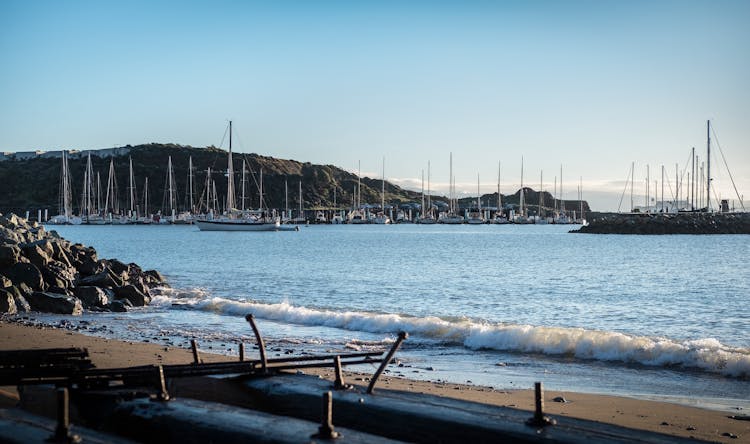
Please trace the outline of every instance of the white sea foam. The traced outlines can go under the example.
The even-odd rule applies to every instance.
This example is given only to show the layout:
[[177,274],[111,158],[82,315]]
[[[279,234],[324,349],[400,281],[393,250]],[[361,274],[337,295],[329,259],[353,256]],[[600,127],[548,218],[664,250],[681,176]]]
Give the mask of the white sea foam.
[[201,291],[166,293],[154,297],[153,304],[168,305],[177,302],[190,308],[229,315],[242,315],[252,313],[259,318],[300,325],[329,327],[373,333],[391,333],[406,331],[413,336],[459,344],[472,349],[486,349],[502,351],[538,353],[552,355],[569,355],[577,358],[641,364],[651,366],[677,366],[692,368],[734,377],[750,378],[750,349],[727,346],[712,338],[684,341],[653,337],[637,336],[614,332],[569,328],[525,325],[480,323],[467,320],[446,320],[436,317],[412,317],[394,314],[380,314],[363,312],[322,310],[296,306],[286,303],[270,304],[236,301],[215,297],[208,297]]

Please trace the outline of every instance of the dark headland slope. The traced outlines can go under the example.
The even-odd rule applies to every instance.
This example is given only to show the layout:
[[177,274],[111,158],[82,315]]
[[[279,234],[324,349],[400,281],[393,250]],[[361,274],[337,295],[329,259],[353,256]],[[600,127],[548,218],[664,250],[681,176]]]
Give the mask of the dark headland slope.
[[[209,168],[219,201],[226,195],[227,151],[213,146],[202,148],[172,144],[151,144],[86,151],[70,151],[68,162],[72,181],[74,214],[78,212],[87,159],[90,152],[95,185],[98,173],[102,202],[105,198],[111,160],[118,188],[116,193],[121,209],[125,207],[129,193],[129,162],[132,158],[135,181],[135,196],[143,211],[145,181],[148,177],[149,215],[166,207],[167,163],[171,157],[174,173],[174,189],[180,210],[189,210],[189,160],[193,163],[193,203],[198,202],[205,192]],[[261,169],[263,173],[263,191],[265,207],[283,209],[287,203],[292,210],[299,207],[299,184],[301,183],[304,208],[310,210],[335,207],[344,208],[351,208],[357,184],[357,175],[332,165],[321,165],[254,154],[233,153],[236,192],[239,206],[242,186],[241,172],[243,159],[247,164],[245,208],[257,208],[259,203],[258,183]],[[0,153],[0,212],[22,214],[29,210],[33,219],[36,210],[50,209],[50,215],[58,214],[62,151],[38,151],[25,153]],[[390,205],[421,202],[421,193],[405,189],[385,181],[385,202]],[[361,203],[381,204],[381,178],[362,177],[361,181]],[[524,191],[525,200],[531,211],[537,211],[539,193],[527,187]],[[543,211],[550,212],[554,205],[561,206],[560,200],[555,201],[549,193],[543,192]],[[568,200],[562,204],[566,208],[590,211],[587,202]],[[519,205],[520,191],[516,190],[514,194],[502,195],[503,205]],[[497,205],[497,192],[481,196],[483,207]],[[476,205],[476,197],[460,199],[461,208]],[[447,202],[444,196],[432,196],[432,202]]]

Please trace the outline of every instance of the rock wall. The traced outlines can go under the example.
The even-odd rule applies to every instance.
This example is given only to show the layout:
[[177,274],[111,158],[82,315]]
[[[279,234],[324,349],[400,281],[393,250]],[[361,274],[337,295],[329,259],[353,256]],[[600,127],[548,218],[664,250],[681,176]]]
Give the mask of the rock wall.
[[85,309],[95,311],[126,311],[130,307],[147,305],[150,301],[150,289],[166,285],[164,278],[155,270],[144,271],[136,263],[125,264],[116,259],[99,259],[94,248],[72,243],[62,238],[54,231],[47,232],[43,227],[35,222],[31,223],[13,214],[6,217],[0,214],[0,313],[13,314],[26,311],[35,311],[79,315]]
[[609,234],[750,234],[750,213],[688,213],[666,214],[613,214],[593,219],[589,224],[571,232],[580,233]]

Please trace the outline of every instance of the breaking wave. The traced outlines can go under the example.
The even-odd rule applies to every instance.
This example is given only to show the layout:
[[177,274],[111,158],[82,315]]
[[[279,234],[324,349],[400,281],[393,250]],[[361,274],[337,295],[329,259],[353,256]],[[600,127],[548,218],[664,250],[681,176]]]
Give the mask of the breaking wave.
[[298,325],[330,327],[372,333],[391,333],[406,331],[413,336],[461,345],[474,350],[484,349],[511,352],[539,353],[550,355],[566,355],[578,358],[614,362],[636,363],[649,366],[675,366],[700,369],[704,371],[740,378],[750,378],[750,349],[727,346],[712,338],[680,341],[657,337],[636,336],[622,333],[574,328],[488,323],[457,319],[447,320],[436,317],[412,317],[403,315],[314,309],[283,303],[270,304],[251,301],[238,301],[208,296],[200,290],[183,292],[170,290],[154,297],[153,305],[182,305],[188,308],[228,315],[242,315],[252,313],[259,318]]

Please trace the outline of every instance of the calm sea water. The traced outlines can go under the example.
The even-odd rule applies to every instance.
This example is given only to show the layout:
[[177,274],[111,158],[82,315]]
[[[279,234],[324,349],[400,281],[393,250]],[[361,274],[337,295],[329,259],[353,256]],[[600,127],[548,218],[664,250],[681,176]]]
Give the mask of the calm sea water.
[[100,257],[115,258],[158,270],[167,276],[173,289],[163,291],[148,308],[125,314],[89,314],[84,317],[95,334],[184,345],[196,337],[204,349],[235,354],[237,341],[254,342],[243,315],[253,312],[274,354],[388,347],[400,329],[411,335],[398,355],[404,365],[391,371],[412,378],[476,383],[501,388],[528,388],[538,379],[551,389],[656,397],[725,408],[750,408],[750,266],[750,236],[619,236],[568,234],[569,226],[382,226],[303,226],[299,232],[247,233],[201,232],[193,226],[75,226],[55,227],[64,238],[96,247]]

